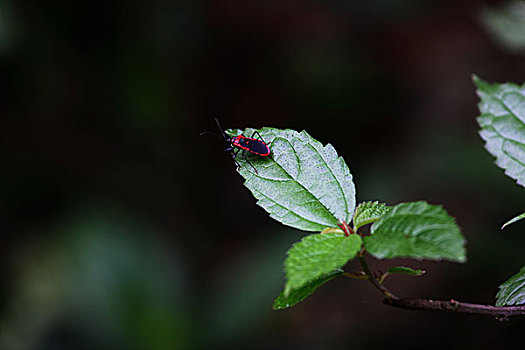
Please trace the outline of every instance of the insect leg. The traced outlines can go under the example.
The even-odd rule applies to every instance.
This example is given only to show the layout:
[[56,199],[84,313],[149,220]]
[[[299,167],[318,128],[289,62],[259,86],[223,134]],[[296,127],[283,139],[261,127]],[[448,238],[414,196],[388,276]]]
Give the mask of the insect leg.
[[257,170],[250,161],[246,158],[245,151],[246,150],[243,150],[242,155],[243,159],[253,168],[256,174],[258,174],[258,171]]
[[260,139],[266,144],[266,143],[258,131],[254,131],[251,136],[251,138],[257,134]]
[[[240,164],[235,160],[237,159],[235,159],[238,154],[240,150],[239,149],[235,149],[237,150],[231,152],[232,158],[234,161],[236,165],[236,169],[237,171],[240,167]],[[231,148],[230,149],[231,151]]]

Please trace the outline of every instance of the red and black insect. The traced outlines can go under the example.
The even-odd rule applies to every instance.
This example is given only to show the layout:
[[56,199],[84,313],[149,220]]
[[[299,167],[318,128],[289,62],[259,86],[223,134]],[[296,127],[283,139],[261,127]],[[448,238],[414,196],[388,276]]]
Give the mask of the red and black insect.
[[[247,137],[241,134],[231,138],[225,133],[221,127],[216,117],[215,120],[218,127],[225,141],[229,143],[230,147],[224,150],[231,152],[232,157],[238,169],[239,169],[240,165],[235,159],[238,154],[241,153],[241,155],[246,161],[254,170],[257,174],[257,170],[246,157],[246,152],[248,152],[260,156],[265,157],[270,155],[270,149],[268,145],[267,145],[258,131],[254,131],[251,137]],[[202,135],[208,133],[217,136],[219,136],[215,134],[210,132],[204,132],[200,134]],[[257,135],[260,138],[253,138]]]

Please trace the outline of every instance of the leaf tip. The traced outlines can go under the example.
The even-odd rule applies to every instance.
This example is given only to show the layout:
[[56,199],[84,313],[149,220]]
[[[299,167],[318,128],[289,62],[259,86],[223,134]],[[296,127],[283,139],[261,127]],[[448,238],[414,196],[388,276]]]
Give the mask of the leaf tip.
[[276,299],[273,304],[272,306],[272,310],[277,311],[287,308],[291,305],[287,304],[283,306],[279,304],[278,299]]
[[486,81],[485,81],[478,76],[474,74],[473,73],[472,79],[478,90],[478,91],[489,92],[493,89],[493,85]]
[[507,226],[521,220],[525,218],[525,213],[523,213],[509,220],[505,223],[503,225],[501,228],[502,231],[506,226]]
[[467,258],[465,253],[464,255],[459,257],[456,261],[456,262],[461,263],[465,263],[467,262]]

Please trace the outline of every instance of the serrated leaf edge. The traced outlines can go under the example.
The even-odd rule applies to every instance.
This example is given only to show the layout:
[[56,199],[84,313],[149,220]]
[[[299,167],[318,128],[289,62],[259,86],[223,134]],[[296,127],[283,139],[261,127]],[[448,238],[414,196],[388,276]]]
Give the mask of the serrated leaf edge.
[[[326,237],[331,234],[335,238],[340,236],[345,239],[354,239],[353,237],[359,238],[359,248],[343,263],[338,266],[334,266],[333,269],[337,269],[343,266],[355,257],[363,243],[360,236],[356,235],[352,235],[348,237],[337,232],[326,234],[313,234],[306,236],[300,241],[296,243],[289,249],[287,253],[287,257],[285,261],[285,271],[287,276],[287,280],[285,284],[284,294],[287,298],[290,292],[295,289],[301,288],[303,286],[318,278],[324,273],[322,273],[300,284],[292,286],[290,284],[290,278],[288,277],[287,264],[291,255],[292,250],[300,244],[305,243],[305,239],[312,239],[317,236],[322,236]],[[335,248],[347,242],[344,239],[333,248]],[[325,254],[329,254],[327,251]]]
[[[525,288],[525,267],[524,265],[516,274],[512,276],[500,285],[498,293],[496,295],[496,306],[503,306],[507,305],[511,306],[518,305],[524,305],[525,301],[519,304],[509,303],[509,299],[518,291]],[[516,281],[520,281],[520,276],[524,283],[523,285],[518,285],[515,289],[510,292],[502,299],[502,294],[507,284],[511,284]]]
[[[272,306],[273,310],[281,310],[289,308],[294,306],[306,299],[326,283],[330,281],[343,274],[344,270],[340,269],[336,269],[311,281],[299,288],[295,288],[289,292],[292,293],[301,289],[308,288],[313,284],[319,283],[317,287],[292,304],[288,304],[283,307],[274,307],[280,297],[288,299],[290,296],[286,297],[284,290],[278,295],[274,302]],[[321,280],[323,281],[320,283],[318,282]]]

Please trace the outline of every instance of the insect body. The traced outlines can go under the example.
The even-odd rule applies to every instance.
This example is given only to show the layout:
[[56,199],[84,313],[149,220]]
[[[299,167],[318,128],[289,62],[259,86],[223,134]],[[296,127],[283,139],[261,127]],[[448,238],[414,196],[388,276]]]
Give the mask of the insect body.
[[[241,149],[260,156],[267,156],[271,153],[269,147],[262,139],[262,137],[256,130],[253,135],[249,138],[242,135],[239,135],[234,138],[230,140],[231,145]],[[253,138],[254,135],[257,134],[261,140]]]
[[[246,161],[254,170],[257,174],[257,170],[246,157],[246,152],[252,153],[256,155],[265,157],[270,155],[270,150],[269,146],[265,143],[262,137],[258,131],[254,131],[251,137],[247,137],[241,134],[231,138],[226,135],[222,129],[217,119],[215,118],[217,124],[222,135],[226,142],[228,142],[230,146],[225,151],[231,152],[233,160],[237,164],[237,169],[241,166],[235,159],[238,154],[241,153],[241,155]],[[204,132],[201,135],[206,133],[213,134],[209,132]],[[254,138],[254,136],[258,136],[260,138]]]

